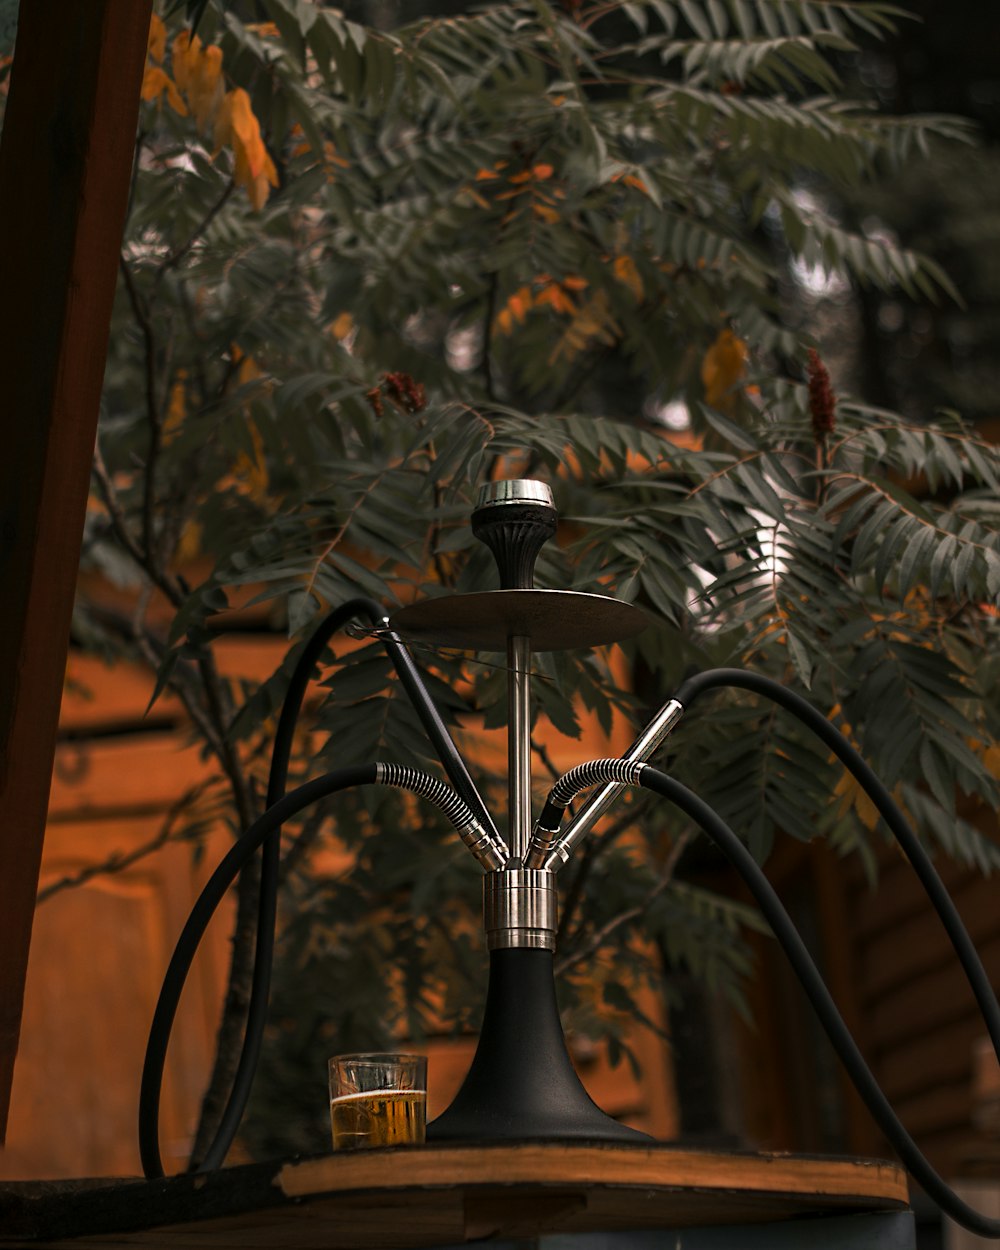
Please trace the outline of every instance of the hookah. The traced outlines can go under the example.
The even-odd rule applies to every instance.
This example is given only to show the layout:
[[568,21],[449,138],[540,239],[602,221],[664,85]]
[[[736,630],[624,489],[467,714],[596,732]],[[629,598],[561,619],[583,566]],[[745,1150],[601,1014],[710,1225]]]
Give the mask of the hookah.
[[[158,1142],[159,1101],[167,1044],[184,981],[207,924],[241,869],[260,848],[262,861],[254,971],[243,1048],[225,1112],[198,1172],[221,1168],[245,1110],[263,1039],[274,945],[281,824],[315,802],[353,786],[376,784],[400,787],[440,807],[484,871],[483,905],[490,969],[482,1028],[470,1070],[452,1104],[426,1128],[428,1142],[567,1140],[649,1144],[651,1138],[608,1117],[590,1098],[572,1067],[558,1014],[553,967],[557,921],[557,873],[624,788],[638,785],[672,802],[705,833],[742,877],[782,947],[844,1066],[882,1132],[925,1192],[957,1223],[981,1236],[1000,1238],[1000,1222],[971,1209],[938,1175],[896,1116],[858,1049],[800,936],[774,890],[742,841],[702,798],[647,762],[697,699],[718,688],[740,688],[770,700],[802,722],[833,752],[868,794],[919,878],[946,929],[1000,1058],[1000,1006],[977,952],[933,864],[889,792],[846,738],[804,698],[771,679],[738,669],[712,669],[687,678],[619,758],[592,760],[560,776],[532,823],[530,753],[530,666],[532,652],[607,645],[634,636],[650,622],[642,609],[603,595],[533,587],[534,564],[543,544],[556,533],[557,517],[550,488],[540,481],[514,480],[488,483],[481,490],[471,520],[474,535],[492,551],[500,574],[500,589],[417,601],[387,617],[375,600],[354,598],[330,613],[307,642],[294,669],[275,733],[265,811],[234,843],[213,873],[188,918],[169,964],[151,1024],[140,1090],[138,1144],[146,1177],[164,1176]],[[381,762],[335,770],[285,793],[293,733],[309,680],[333,633],[360,617],[368,619],[383,643],[451,784],[415,769]],[[506,654],[508,714],[508,822],[506,838],[500,834],[402,639]],[[568,822],[562,820],[571,802],[586,791],[591,794]]]

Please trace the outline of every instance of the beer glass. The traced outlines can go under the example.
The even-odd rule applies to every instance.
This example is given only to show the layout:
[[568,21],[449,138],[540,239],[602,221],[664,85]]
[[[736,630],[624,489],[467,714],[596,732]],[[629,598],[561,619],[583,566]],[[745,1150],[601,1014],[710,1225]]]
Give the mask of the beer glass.
[[329,1060],[329,1081],[333,1146],[334,1150],[418,1144],[425,1141],[426,1109],[426,1056],[396,1053],[361,1053],[335,1056]]

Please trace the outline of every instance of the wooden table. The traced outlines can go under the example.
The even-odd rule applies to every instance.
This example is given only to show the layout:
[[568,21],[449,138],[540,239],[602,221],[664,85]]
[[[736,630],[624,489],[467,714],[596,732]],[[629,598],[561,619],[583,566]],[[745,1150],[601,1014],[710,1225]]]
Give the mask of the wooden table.
[[249,1165],[202,1176],[184,1175],[157,1181],[119,1180],[8,1183],[0,1186],[0,1243],[75,1248],[137,1246],[213,1250],[271,1247],[293,1250],[402,1250],[459,1245],[481,1239],[512,1239],[542,1246],[663,1246],[693,1250],[804,1247],[913,1250],[906,1178],[898,1167],[885,1161],[682,1150],[664,1144],[545,1143],[442,1145],[345,1153],[283,1163]]

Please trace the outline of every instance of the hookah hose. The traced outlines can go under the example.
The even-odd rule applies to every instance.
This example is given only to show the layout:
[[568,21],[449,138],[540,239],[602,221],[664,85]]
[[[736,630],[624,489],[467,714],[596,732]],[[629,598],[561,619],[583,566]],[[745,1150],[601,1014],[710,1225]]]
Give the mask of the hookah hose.
[[932,862],[886,787],[851,743],[807,700],[770,678],[736,669],[721,668],[697,674],[684,682],[675,697],[687,708],[703,691],[723,687],[737,687],[765,696],[789,711],[816,734],[834,753],[858,781],[871,799],[904,852],[939,916],[969,981],[977,1002],[983,1014],[993,1046],[1000,1057],[1000,1006],[971,939],[954,904]]
[[[230,1094],[217,1131],[196,1171],[211,1171],[221,1166],[234,1138],[248,1100],[262,1044],[265,1027],[274,950],[280,858],[280,827],[290,814],[270,823],[252,846],[263,845],[252,983],[242,1049]],[[351,620],[364,615],[376,626],[385,619],[381,606],[371,598],[357,597],[331,611],[308,640],[295,665],[284,700],[272,749],[266,804],[269,812],[285,793],[295,728],[310,677],[332,635]],[[496,830],[462,758],[427,691],[411,655],[394,635],[381,638],[405,689],[453,786],[487,830]],[[140,1152],[146,1176],[163,1175],[157,1140],[159,1081],[174,1012],[187,971],[186,965],[176,988],[174,1007],[166,1020],[158,1008],[151,1027],[140,1097]],[[146,1079],[154,1056],[160,1052],[154,1093]],[[335,792],[335,788],[304,801],[303,806]],[[160,1002],[171,997],[165,980]],[[344,785],[357,785],[363,781],[347,781]],[[252,851],[239,861],[245,863]]]
[[[560,816],[577,792],[605,782],[639,784],[671,800],[700,826],[742,876],[786,954],[846,1070],[877,1123],[911,1173],[943,1211],[961,1225],[983,1237],[1000,1238],[1000,1220],[987,1218],[967,1205],[936,1172],[900,1122],[859,1051],[804,943],[770,883],[743,843],[712,808],[677,780],[636,760],[615,759],[582,764],[563,776],[552,790],[543,813],[549,828],[557,828]],[[1000,1059],[1000,1006],[974,945],[953,902],[930,859],[886,787],[847,739],[809,702],[772,679],[737,669],[722,668],[699,673],[686,680],[673,697],[686,709],[704,691],[725,687],[743,688],[768,698],[803,721],[837,756],[870,797],[903,850],[939,916],[966,975],[985,1022],[994,1049]]]
[[[1000,1239],[1000,1220],[988,1218],[973,1209],[952,1190],[924,1156],[891,1107],[853,1039],[803,941],[769,881],[739,838],[710,806],[675,779],[648,766],[642,770],[640,785],[672,801],[699,825],[742,876],[783,949],[832,1044],[873,1117],[913,1177],[944,1212],[961,1225],[980,1236]],[[991,989],[985,1003],[976,989],[976,997],[993,1034],[992,1022],[1000,1010]],[[979,973],[986,975],[976,956]]]
[[[449,786],[428,774],[391,764],[373,763],[340,769],[311,780],[283,796],[251,824],[231,846],[210,877],[190,913],[176,945],[163,981],[150,1030],[140,1088],[139,1109],[139,1144],[144,1173],[149,1178],[164,1176],[158,1143],[158,1116],[163,1070],[169,1036],[183,987],[195,954],[206,929],[219,904],[241,870],[263,842],[276,835],[283,822],[314,803],[340,791],[360,785],[387,784],[409,790],[435,803],[458,829],[475,820],[465,801]],[[221,1141],[222,1127],[213,1145],[224,1155],[229,1143]],[[203,1173],[218,1165],[210,1165],[207,1157],[197,1170]],[[242,1106],[235,1114],[234,1132]],[[232,1113],[233,1097],[226,1115]]]

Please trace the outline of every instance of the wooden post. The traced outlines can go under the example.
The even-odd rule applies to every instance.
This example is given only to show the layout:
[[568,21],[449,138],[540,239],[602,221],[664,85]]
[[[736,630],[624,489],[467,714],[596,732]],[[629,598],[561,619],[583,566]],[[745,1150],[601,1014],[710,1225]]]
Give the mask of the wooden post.
[[0,1142],[6,1125],[73,601],[120,246],[127,204],[151,0],[22,0],[8,102],[0,142],[0,298],[7,316],[0,342],[3,446],[0,458],[0,803]]

